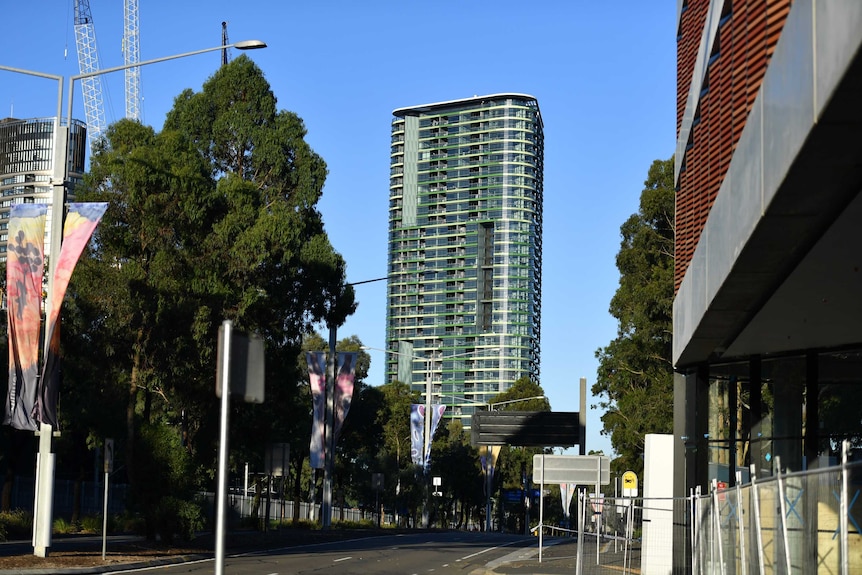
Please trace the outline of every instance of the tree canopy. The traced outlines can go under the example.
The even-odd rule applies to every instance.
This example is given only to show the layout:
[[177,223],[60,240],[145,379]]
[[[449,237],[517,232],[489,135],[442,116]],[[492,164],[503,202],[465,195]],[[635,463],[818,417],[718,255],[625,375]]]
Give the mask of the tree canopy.
[[618,321],[617,337],[595,353],[599,363],[597,381],[592,388],[593,394],[602,398],[604,433],[610,435],[613,448],[619,455],[613,466],[638,471],[643,469],[643,453],[646,433],[672,433],[673,405],[672,319],[674,251],[674,207],[673,158],[664,161],[656,160],[651,166],[641,194],[639,211],[631,216],[621,227],[622,240],[616,263],[620,273],[620,284],[610,303],[610,312]]
[[[352,291],[345,288],[345,263],[329,242],[318,207],[326,175],[326,164],[304,140],[306,129],[297,114],[276,110],[276,100],[260,69],[244,56],[220,68],[197,93],[187,90],[177,98],[161,132],[128,120],[112,125],[91,159],[91,170],[77,194],[82,201],[109,201],[108,210],[72,281],[74,339],[69,345],[87,347],[79,368],[69,369],[80,389],[125,387],[125,439],[122,444],[133,493],[152,491],[140,475],[145,453],[136,449],[139,439],[161,437],[165,434],[141,432],[148,427],[180,428],[180,438],[204,479],[213,475],[218,411],[213,389],[217,329],[224,319],[232,320],[238,330],[256,332],[265,339],[267,403],[262,407],[237,406],[239,422],[243,411],[257,410],[247,439],[259,442],[272,436],[279,411],[297,399],[296,359],[304,334],[318,321],[340,322],[355,308]],[[101,369],[91,369],[95,357]]]

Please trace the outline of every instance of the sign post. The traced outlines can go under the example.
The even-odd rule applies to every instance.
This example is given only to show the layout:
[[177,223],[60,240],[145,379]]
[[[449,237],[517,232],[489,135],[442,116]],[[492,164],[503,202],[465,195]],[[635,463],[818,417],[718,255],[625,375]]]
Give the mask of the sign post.
[[221,401],[219,448],[219,461],[217,485],[217,495],[215,556],[215,575],[224,575],[224,566],[225,546],[224,542],[227,493],[229,398],[231,393],[242,395],[246,402],[262,403],[264,399],[264,346],[261,338],[254,336],[249,337],[239,333],[234,334],[232,322],[226,319],[219,328],[217,356],[216,395]]
[[106,560],[106,547],[107,529],[109,482],[109,477],[113,470],[114,448],[114,440],[106,437],[104,447],[104,490],[103,513],[102,546],[102,560]]
[[623,497],[638,497],[638,478],[635,472],[631,471],[626,471],[623,475]]
[[[533,482],[540,484],[540,494],[545,483],[572,483],[578,485],[594,485],[597,494],[600,485],[608,485],[610,481],[610,458],[603,456],[579,456],[535,454],[533,458]],[[541,531],[543,527],[540,514],[539,534],[539,562],[541,562],[542,554],[542,542]],[[597,533],[597,549],[598,547],[598,531]]]

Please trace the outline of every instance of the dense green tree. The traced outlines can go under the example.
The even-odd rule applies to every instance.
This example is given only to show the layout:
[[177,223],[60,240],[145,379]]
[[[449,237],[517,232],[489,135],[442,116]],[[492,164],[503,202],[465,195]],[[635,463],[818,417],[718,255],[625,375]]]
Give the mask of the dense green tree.
[[530,380],[526,375],[517,380],[505,391],[498,394],[489,401],[492,409],[502,411],[550,411],[550,404],[548,400],[545,396],[543,388],[538,384]]
[[[500,489],[525,489],[525,481],[529,482],[532,471],[532,459],[534,454],[541,453],[541,447],[519,447],[503,446],[500,451],[494,485],[494,492],[498,494]],[[524,376],[514,382],[506,391],[499,394],[491,400],[491,408],[498,411],[550,411],[551,407],[542,387]],[[519,533],[523,532],[523,521],[527,512],[524,503],[520,502],[504,504],[509,516],[508,528]],[[531,483],[527,488],[532,489]]]
[[[460,420],[454,419],[435,438],[432,448],[433,453],[431,471],[432,476],[440,476],[442,485],[439,491],[443,493],[431,502],[438,513],[441,526],[448,528],[451,519],[458,530],[464,528],[472,520],[477,521],[484,516],[485,503],[483,477],[478,450],[471,445],[469,436],[464,430]],[[454,509],[455,516],[450,518],[449,511]]]
[[620,284],[610,303],[610,312],[618,321],[617,337],[595,353],[599,363],[597,380],[592,389],[593,394],[602,399],[604,434],[610,435],[612,446],[619,456],[612,465],[618,471],[628,469],[642,471],[645,434],[672,432],[673,404],[672,324],[674,252],[674,206],[673,159],[663,161],[657,160],[651,166],[641,194],[639,211],[631,216],[621,227],[622,242],[616,261],[620,274]]
[[291,424],[280,425],[281,413],[299,401],[296,364],[302,336],[319,320],[338,325],[354,308],[352,289],[344,287],[345,264],[329,243],[317,207],[326,174],[325,162],[307,146],[303,122],[293,113],[276,110],[276,100],[259,68],[243,56],[218,70],[198,94],[188,90],[177,98],[161,132],[126,120],[113,125],[91,159],[91,170],[78,194],[81,200],[110,202],[91,249],[82,259],[69,292],[75,300],[79,345],[87,348],[77,372],[83,390],[118,386],[126,391],[124,448],[128,478],[139,504],[158,482],[144,476],[145,454],[135,452],[142,425],[173,425],[185,448],[197,463],[198,480],[211,488],[217,450],[218,409],[213,391],[217,328],[225,318],[233,321],[237,330],[258,332],[265,340],[267,399],[263,406],[234,406],[233,439],[239,447],[263,446],[263,441],[288,436]]

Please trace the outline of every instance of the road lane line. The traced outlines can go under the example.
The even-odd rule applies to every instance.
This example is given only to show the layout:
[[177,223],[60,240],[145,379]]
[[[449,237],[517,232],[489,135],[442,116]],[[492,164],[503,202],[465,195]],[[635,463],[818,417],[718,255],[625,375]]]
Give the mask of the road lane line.
[[514,541],[504,544],[493,547],[487,548],[478,552],[462,557],[459,561],[461,560],[470,559],[479,555],[495,550],[499,548],[505,547],[519,543],[523,543],[523,541]]
[[347,556],[349,557],[345,557],[338,559],[333,560],[334,564],[335,563],[347,560],[352,559],[352,556]]

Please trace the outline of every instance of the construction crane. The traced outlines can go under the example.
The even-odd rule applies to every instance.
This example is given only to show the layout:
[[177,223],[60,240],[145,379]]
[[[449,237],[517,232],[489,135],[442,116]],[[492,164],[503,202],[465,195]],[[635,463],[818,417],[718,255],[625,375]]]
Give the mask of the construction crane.
[[[227,31],[227,22],[223,20],[222,25],[222,46],[227,46],[228,42],[229,43]],[[228,50],[226,47],[222,49],[222,65],[226,65],[229,59]]]
[[[93,19],[90,9],[89,0],[74,0],[74,25],[79,68],[81,74],[92,73],[100,69]],[[106,124],[103,103],[103,93],[101,79],[98,75],[81,79],[81,84],[87,125],[88,140],[91,146],[103,134]]]
[[[127,65],[140,63],[139,53],[140,47],[140,33],[138,21],[138,0],[126,0],[124,4],[124,29],[123,44],[124,64]],[[125,118],[141,121],[140,67],[136,67],[125,69]]]

